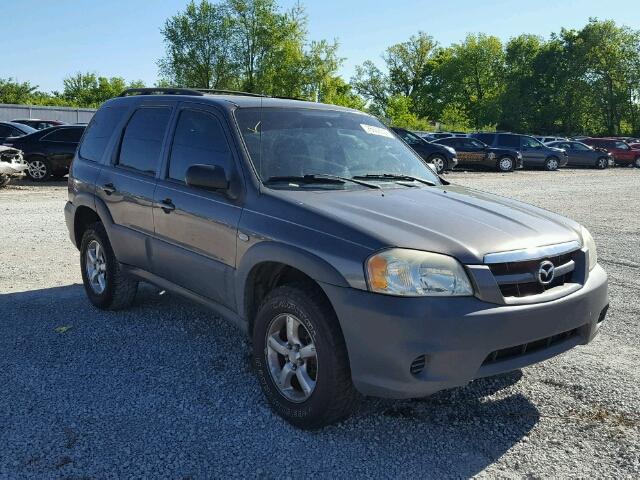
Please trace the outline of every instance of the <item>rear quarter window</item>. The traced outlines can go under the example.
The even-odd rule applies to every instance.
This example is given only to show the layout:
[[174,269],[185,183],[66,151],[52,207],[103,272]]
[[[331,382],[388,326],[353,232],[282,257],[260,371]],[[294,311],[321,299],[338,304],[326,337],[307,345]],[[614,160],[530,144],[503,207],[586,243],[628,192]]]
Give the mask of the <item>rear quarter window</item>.
[[122,106],[108,106],[98,110],[89,124],[84,137],[80,146],[79,155],[84,159],[96,162],[100,161],[103,155],[107,145],[118,123],[126,112],[128,107]]

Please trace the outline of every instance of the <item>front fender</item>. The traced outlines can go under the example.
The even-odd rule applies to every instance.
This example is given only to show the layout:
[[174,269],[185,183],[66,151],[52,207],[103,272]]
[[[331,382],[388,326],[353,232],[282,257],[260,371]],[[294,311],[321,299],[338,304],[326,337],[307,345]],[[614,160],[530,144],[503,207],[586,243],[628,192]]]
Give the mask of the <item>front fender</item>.
[[338,270],[325,260],[309,252],[294,246],[271,241],[263,241],[249,248],[242,257],[237,267],[235,281],[236,303],[239,315],[243,318],[247,318],[245,299],[245,292],[248,278],[254,267],[265,262],[276,262],[293,267],[318,282],[344,287],[349,287],[348,282]]

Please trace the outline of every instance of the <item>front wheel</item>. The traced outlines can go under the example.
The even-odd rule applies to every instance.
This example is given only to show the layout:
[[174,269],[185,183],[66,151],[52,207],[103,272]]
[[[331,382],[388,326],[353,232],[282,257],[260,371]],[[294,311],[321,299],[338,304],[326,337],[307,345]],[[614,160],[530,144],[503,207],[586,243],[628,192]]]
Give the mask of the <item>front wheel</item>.
[[27,161],[28,165],[28,168],[26,172],[28,177],[32,180],[38,182],[43,182],[49,179],[52,173],[51,168],[47,160],[43,158],[36,158]]
[[504,172],[510,172],[514,170],[514,166],[515,164],[512,158],[507,156],[500,158],[497,165],[499,171]]
[[9,175],[1,174],[0,175],[0,188],[4,187],[9,183],[11,178]]
[[446,159],[440,155],[436,155],[432,157],[431,157],[429,161],[429,163],[433,164],[436,170],[436,173],[440,174],[446,169],[447,163]]
[[597,169],[606,169],[608,166],[608,158],[604,157],[600,157],[596,162],[596,165],[595,165]]
[[635,159],[634,165],[636,168],[640,168],[640,156]]
[[554,157],[551,157],[546,160],[544,165],[544,169],[548,171],[554,171],[558,169],[559,165],[558,159]]
[[357,404],[358,395],[352,383],[346,346],[335,313],[322,293],[315,286],[288,285],[275,288],[264,300],[258,311],[253,328],[253,359],[259,382],[265,395],[273,410],[290,423],[300,428],[309,429],[319,428],[339,421],[349,416]]

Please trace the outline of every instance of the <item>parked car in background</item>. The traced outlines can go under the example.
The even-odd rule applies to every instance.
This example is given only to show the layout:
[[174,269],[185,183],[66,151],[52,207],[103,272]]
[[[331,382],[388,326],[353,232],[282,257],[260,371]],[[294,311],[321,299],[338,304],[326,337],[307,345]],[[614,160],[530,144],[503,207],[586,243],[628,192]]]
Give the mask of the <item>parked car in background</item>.
[[458,162],[458,166],[471,167],[483,167],[506,172],[512,171],[518,168],[522,168],[522,155],[517,150],[490,147],[479,140],[472,138],[449,137],[432,142],[451,147],[456,151]]
[[30,119],[16,119],[11,122],[27,125],[37,130],[40,130],[54,126],[64,125],[65,123],[60,121],[54,120]]
[[579,166],[594,167],[600,169],[605,169],[611,164],[613,164],[613,156],[605,150],[601,149],[596,149],[581,142],[573,141],[568,141],[561,141],[551,142],[547,144],[548,146],[562,149],[568,154],[568,166]]
[[437,139],[431,132],[417,131],[413,131],[412,133],[429,142],[430,142]]
[[473,134],[471,136],[493,147],[512,149],[520,151],[522,155],[524,168],[542,168],[549,171],[555,170],[566,165],[568,160],[567,154],[560,149],[547,146],[530,136],[510,133],[481,132]]
[[0,145],[0,188],[6,186],[10,181],[12,177],[20,176],[28,167],[23,158],[22,152],[19,150],[11,147]]
[[454,134],[449,132],[435,132],[430,134],[433,139],[437,139],[446,138],[454,136]]
[[588,138],[582,142],[593,147],[598,147],[603,149],[612,154],[614,160],[617,165],[627,166],[634,165],[640,168],[640,149],[633,148],[628,144],[625,141],[614,138]]
[[21,150],[28,165],[27,176],[31,179],[39,182],[47,180],[51,177],[58,178],[64,177],[67,173],[81,137],[86,127],[68,125],[70,126],[58,126],[36,131],[30,134],[20,137],[13,137],[6,139],[5,144]]
[[23,124],[11,122],[0,122],[0,144],[5,142],[6,139],[10,137],[17,137],[26,135],[32,133],[36,132],[37,130],[29,126]]
[[405,129],[394,127],[391,129],[417,153],[428,163],[433,164],[438,174],[446,170],[452,170],[458,163],[456,151],[450,147],[429,142],[421,138],[415,134]]
[[[607,273],[598,263],[596,244],[585,227],[560,215],[514,200],[443,182],[420,158],[373,116],[333,105],[241,95],[205,95],[192,89],[135,89],[105,103],[92,120],[73,161],[64,213],[70,239],[79,250],[80,270],[87,298],[96,307],[107,311],[127,308],[134,302],[139,282],[148,282],[214,309],[251,338],[253,369],[266,401],[276,413],[297,427],[314,429],[348,418],[362,395],[402,399],[419,398],[484,377],[520,369],[592,341],[602,326],[609,305]],[[226,338],[244,351],[246,342],[235,332]]]

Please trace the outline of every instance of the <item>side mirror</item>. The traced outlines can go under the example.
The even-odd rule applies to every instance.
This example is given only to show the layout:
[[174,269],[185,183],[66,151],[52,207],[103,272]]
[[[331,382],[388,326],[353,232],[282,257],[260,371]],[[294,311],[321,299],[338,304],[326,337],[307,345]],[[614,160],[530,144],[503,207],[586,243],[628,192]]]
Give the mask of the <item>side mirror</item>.
[[223,167],[219,166],[197,164],[189,167],[186,173],[185,180],[187,185],[213,191],[226,191],[229,187],[229,181]]

